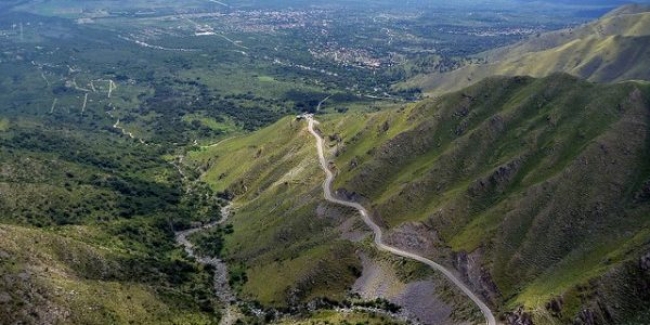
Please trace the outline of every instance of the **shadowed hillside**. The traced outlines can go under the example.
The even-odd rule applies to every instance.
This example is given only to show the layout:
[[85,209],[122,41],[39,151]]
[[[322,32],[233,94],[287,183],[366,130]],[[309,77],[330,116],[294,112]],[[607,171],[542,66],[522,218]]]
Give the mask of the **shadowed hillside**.
[[589,24],[577,28],[541,34],[511,46],[483,53],[479,56],[485,59],[485,63],[468,65],[447,73],[436,73],[418,76],[404,84],[419,87],[430,93],[437,94],[460,89],[491,76],[502,75],[506,76],[525,75],[536,77],[543,77],[555,72],[563,72],[596,82],[607,82],[629,80],[650,80],[650,67],[647,59],[650,55],[650,13],[647,6],[631,5],[622,7]]

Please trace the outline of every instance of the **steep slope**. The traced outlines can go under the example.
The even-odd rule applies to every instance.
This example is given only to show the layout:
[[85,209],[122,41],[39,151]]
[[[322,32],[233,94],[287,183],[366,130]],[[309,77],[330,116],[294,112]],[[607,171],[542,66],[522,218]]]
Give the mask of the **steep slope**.
[[[472,87],[434,99],[378,113],[318,117],[332,158],[330,167],[337,172],[335,187],[339,196],[371,208],[375,221],[387,230],[386,237],[390,244],[456,268],[477,292],[511,322],[532,318],[536,324],[585,323],[595,319],[600,323],[618,324],[642,319],[648,309],[648,254],[650,250],[649,188],[650,172],[646,162],[650,154],[648,133],[650,85],[634,82],[598,86],[561,73],[544,78],[489,78]],[[208,175],[226,174],[212,180],[216,189],[229,189],[240,209],[233,219],[235,235],[226,242],[231,262],[246,261],[250,280],[241,291],[273,305],[297,292],[300,299],[318,296],[342,297],[335,292],[347,287],[356,275],[335,270],[338,263],[359,267],[353,253],[335,247],[364,247],[353,234],[364,230],[350,218],[355,215],[323,203],[320,197],[320,179],[313,157],[307,154],[305,127],[288,120],[261,132],[254,138],[237,139],[195,154],[194,161],[211,170]],[[336,248],[335,256],[322,253]],[[281,270],[302,270],[294,273]]]
[[[483,319],[480,311],[457,289],[440,276],[433,276],[429,270],[376,251],[371,244],[370,232],[351,209],[328,203],[322,197],[323,175],[320,171],[312,137],[307,131],[305,122],[287,118],[271,126],[246,136],[231,139],[215,146],[202,148],[189,154],[185,162],[198,170],[207,170],[203,177],[221,195],[234,198],[234,214],[229,220],[233,225],[234,233],[225,237],[224,256],[231,267],[233,284],[243,299],[259,301],[264,307],[291,311],[302,310],[307,313],[307,304],[318,305],[321,298],[339,303],[362,300],[364,304],[376,305],[375,299],[381,297],[409,308],[420,308],[408,312],[427,322],[434,318],[437,324],[456,324]],[[421,308],[422,302],[409,296],[409,292],[428,295],[432,309]]]
[[[235,230],[234,235],[226,237],[226,251],[224,255],[232,261],[246,261],[247,281],[240,288],[244,296],[272,306],[286,306],[288,299],[297,301],[330,294],[330,298],[342,298],[346,287],[352,284],[361,264],[353,258],[352,246],[347,241],[340,241],[334,227],[341,214],[324,206],[314,198],[319,197],[318,186],[321,180],[309,136],[300,136],[305,125],[286,117],[270,127],[245,137],[233,139],[211,148],[205,148],[188,156],[188,162],[196,163],[196,167],[207,169],[204,179],[215,185],[215,190],[222,191],[223,195],[236,197],[234,215],[231,219]],[[240,201],[247,203],[242,208]],[[316,216],[310,213],[320,211]]]
[[419,87],[430,93],[438,94],[463,88],[487,77],[500,75],[509,76],[524,75],[536,77],[543,77],[555,72],[563,72],[596,82],[607,82],[629,80],[650,80],[650,67],[647,59],[650,55],[650,13],[647,6],[629,5],[618,9],[596,21],[578,28],[546,33],[526,40],[512,46],[480,54],[486,63],[469,65],[447,73],[436,73],[418,76],[405,85]]
[[[544,308],[544,304],[559,296],[565,303],[561,316],[567,321],[576,315],[580,297],[612,307],[591,281],[610,276],[621,268],[633,267],[650,242],[649,206],[645,198],[649,173],[646,162],[648,153],[648,86],[631,83],[607,86],[594,85],[565,75],[554,75],[538,80],[529,78],[489,79],[465,90],[422,103],[404,113],[377,117],[366,122],[350,119],[326,130],[343,138],[336,161],[341,173],[339,180],[340,193],[372,204],[377,220],[400,233],[419,224],[429,230],[432,241],[439,239],[454,251],[458,268],[467,271],[471,281],[484,290],[485,296],[506,309],[522,305],[529,309]],[[620,321],[625,312],[608,310],[604,313]],[[376,138],[383,131],[398,133],[385,140]],[[592,295],[574,292],[583,284]],[[646,298],[641,295],[631,298],[636,304]],[[376,148],[368,150],[367,137]],[[440,253],[430,250],[432,258]],[[410,122],[405,129],[403,119]],[[360,128],[351,126],[366,123]]]
[[386,245],[383,239],[383,231],[370,217],[370,212],[358,203],[336,198],[332,192],[331,185],[334,179],[334,175],[327,160],[324,155],[323,140],[319,133],[315,132],[314,125],[319,122],[308,116],[309,130],[316,139],[317,151],[321,168],[326,173],[326,178],[323,184],[324,197],[328,202],[347,207],[353,208],[357,210],[368,227],[371,228],[374,234],[374,243],[377,248],[397,256],[407,258],[425,264],[434,270],[442,274],[466,295],[480,309],[486,319],[487,325],[496,325],[496,320],[490,308],[453,273],[443,266],[419,255]]

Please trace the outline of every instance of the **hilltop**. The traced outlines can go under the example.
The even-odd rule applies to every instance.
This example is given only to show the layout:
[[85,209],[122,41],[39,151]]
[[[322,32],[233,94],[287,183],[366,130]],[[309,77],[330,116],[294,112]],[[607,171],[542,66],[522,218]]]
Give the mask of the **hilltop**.
[[483,63],[466,65],[456,70],[445,73],[435,73],[417,76],[406,82],[402,86],[422,88],[426,92],[437,94],[461,89],[487,77],[500,75],[507,76],[523,75],[537,77],[543,77],[555,72],[563,72],[595,82],[614,82],[628,80],[650,80],[650,67],[647,59],[650,55],[650,7],[642,5],[627,5],[619,8],[595,21],[580,27],[539,34],[514,45],[486,52],[478,55]]

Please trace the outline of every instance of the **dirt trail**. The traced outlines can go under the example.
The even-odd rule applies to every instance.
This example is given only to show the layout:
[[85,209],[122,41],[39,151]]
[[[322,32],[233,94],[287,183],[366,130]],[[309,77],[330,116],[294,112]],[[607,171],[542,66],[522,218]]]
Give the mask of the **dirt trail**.
[[321,167],[327,176],[323,183],[324,197],[329,202],[353,208],[359,211],[365,223],[371,228],[375,235],[374,240],[376,246],[380,249],[402,257],[409,258],[421,262],[442,273],[478,306],[486,319],[486,324],[491,325],[497,325],[496,321],[489,307],[458,278],[450,271],[441,265],[433,261],[419,255],[405,251],[399,249],[385,244],[382,239],[383,233],[382,229],[370,218],[370,214],[363,206],[358,203],[339,199],[332,194],[331,185],[334,179],[334,175],[328,167],[328,164],[324,156],[323,144],[323,140],[319,134],[315,131],[313,125],[319,123],[310,115],[305,115],[308,121],[309,131],[316,139],[316,146]]

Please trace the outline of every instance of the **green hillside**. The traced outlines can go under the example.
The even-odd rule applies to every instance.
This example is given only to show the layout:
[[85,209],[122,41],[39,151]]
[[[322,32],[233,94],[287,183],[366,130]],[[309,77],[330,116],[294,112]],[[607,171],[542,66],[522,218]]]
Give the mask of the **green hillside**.
[[629,80],[650,80],[650,67],[647,59],[650,55],[650,13],[647,6],[631,5],[616,10],[596,21],[574,29],[568,29],[537,35],[514,45],[480,54],[484,63],[468,65],[447,73],[435,73],[417,76],[402,85],[408,87],[419,87],[430,93],[435,94],[458,90],[491,76],[524,76],[543,77],[555,72],[562,72],[597,82],[609,82]]
[[[384,230],[386,243],[438,262],[456,272],[505,324],[644,324],[650,315],[650,46],[650,9],[640,6],[626,6],[580,28],[539,35],[522,43],[456,61],[451,52],[429,60],[429,45],[453,43],[459,54],[496,44],[486,35],[477,45],[458,35],[477,32],[494,23],[504,34],[493,40],[499,44],[517,36],[521,16],[506,25],[476,16],[480,26],[418,26],[411,22],[430,19],[418,13],[404,17],[364,12],[347,17],[325,7],[274,12],[239,10],[219,1],[194,1],[183,6],[165,0],[136,1],[128,11],[102,0],[92,4],[76,1],[11,1],[0,6],[2,49],[0,53],[0,216],[0,324],[400,324],[416,318],[435,325],[484,324],[482,312],[451,282],[425,265],[376,249],[370,232],[355,210],[326,202],[314,138],[297,112],[315,112],[339,198],[362,203]],[[433,69],[439,58],[445,68],[475,61],[450,73],[422,76],[401,85],[409,90],[392,93],[386,85],[413,68]],[[413,104],[396,95],[419,96],[417,87],[440,95]],[[192,228],[186,238],[196,245],[194,257],[178,232]],[[444,42],[421,34],[445,30]],[[412,57],[386,51],[393,48],[418,54]],[[200,228],[223,218],[224,222],[207,231]],[[328,36],[325,28],[336,23],[339,31]],[[541,22],[520,29],[534,31]]]
[[142,255],[120,252],[114,247],[102,246],[108,240],[101,230],[94,227],[75,227],[60,231],[50,231],[14,226],[0,225],[0,270],[4,280],[0,286],[2,322],[6,324],[74,324],[139,323],[176,324],[190,322],[194,324],[214,324],[219,318],[200,308],[191,293],[209,295],[210,275],[206,272],[198,273],[194,266],[179,258],[167,264]]
[[[650,242],[648,205],[644,198],[650,171],[647,167],[648,144],[648,86],[631,83],[603,86],[582,82],[564,74],[537,80],[528,78],[489,79],[471,88],[420,104],[399,118],[411,121],[405,129],[401,120],[370,122],[358,133],[343,137],[345,145],[337,162],[342,174],[339,186],[372,204],[377,218],[390,228],[399,227],[406,222],[421,222],[434,229],[455,252],[479,252],[480,266],[489,271],[498,291],[493,300],[503,310],[521,305],[531,309],[539,308],[555,297],[563,297],[567,308],[562,314],[567,322],[577,311],[576,293],[566,293],[584,284],[602,304],[609,298],[597,296],[608,283],[594,285],[599,277],[611,277],[613,270],[629,261],[633,266]],[[385,141],[375,142],[374,149],[366,152],[356,150],[357,146],[364,147],[364,134],[398,127],[399,133]],[[345,132],[343,127],[333,127],[330,132]],[[488,282],[479,284],[486,290],[492,284]],[[643,301],[644,297],[634,297],[636,302]],[[617,317],[618,311],[607,311]]]
[[[442,317],[444,324],[453,324],[470,319],[478,320],[481,316],[459,292],[439,277],[431,279],[429,271],[416,264],[378,254],[368,240],[368,231],[353,211],[323,202],[321,184],[323,180],[322,172],[319,168],[313,140],[306,128],[306,122],[287,117],[268,127],[248,135],[229,139],[213,146],[202,147],[189,153],[185,161],[188,166],[204,173],[202,179],[222,196],[233,197],[234,211],[229,221],[233,226],[234,233],[225,237],[224,257],[231,267],[231,281],[242,299],[260,302],[263,306],[284,310],[303,310],[308,303],[324,298],[328,301],[342,302],[359,300],[349,290],[365,269],[359,255],[369,256],[397,274],[388,285],[392,290],[401,290],[406,284],[427,278],[441,287],[435,298],[442,298],[454,313]],[[321,121],[331,123],[342,121],[342,115],[322,116]],[[310,315],[309,320],[321,320],[321,313]],[[348,116],[369,117],[374,114],[355,113]],[[370,315],[381,323],[386,321]],[[373,304],[374,297],[369,301],[359,301]]]
[[[505,317],[528,317],[509,313],[521,307],[539,324],[568,323],[590,316],[602,323],[616,324],[639,317],[648,308],[647,273],[644,256],[650,248],[650,206],[647,199],[650,180],[648,136],[650,86],[640,83],[597,85],[559,73],[546,78],[490,78],[462,91],[419,103],[371,114],[353,114],[319,117],[337,174],[338,193],[371,206],[376,220],[391,232],[438,238],[437,246],[422,252],[466,274],[471,284]],[[346,273],[359,266],[350,247],[365,247],[346,239],[341,224],[354,215],[323,203],[312,140],[298,121],[284,120],[251,136],[230,141],[194,154],[195,168],[208,168],[207,178],[215,188],[233,194],[238,208],[233,219],[235,234],[227,240],[226,250],[232,263],[245,262],[249,280],[241,288],[242,293],[269,305],[282,304],[282,299],[304,299],[323,294],[338,298],[336,292],[350,285],[354,274]],[[408,245],[397,240],[393,245]]]
[[[204,148],[189,155],[187,160],[194,163],[196,168],[207,169],[203,179],[214,185],[214,189],[236,197],[233,222],[235,233],[227,238],[225,255],[232,261],[246,261],[248,281],[240,288],[243,295],[271,306],[284,306],[292,294],[298,302],[324,295],[341,299],[345,296],[345,288],[353,282],[360,265],[349,242],[338,240],[338,234],[333,227],[346,215],[336,209],[325,207],[318,199],[321,194],[319,184],[323,181],[316,162],[312,140],[304,129],[304,124],[286,117],[270,127],[244,137],[230,140],[214,147]],[[319,209],[318,215],[312,215]]]
[[174,244],[173,230],[187,227],[190,221],[205,221],[219,217],[219,207],[199,189],[185,192],[178,170],[162,158],[167,150],[160,146],[144,145],[108,129],[97,130],[96,126],[81,117],[61,114],[34,117],[20,112],[5,112],[0,133],[0,262],[0,324],[73,324],[138,323],[177,324],[182,323],[215,324],[220,316],[214,311],[220,306],[212,294],[212,277],[210,272],[184,256]]

